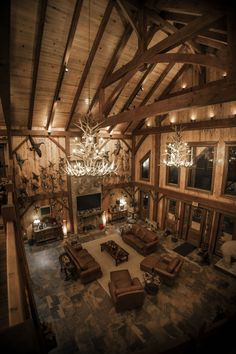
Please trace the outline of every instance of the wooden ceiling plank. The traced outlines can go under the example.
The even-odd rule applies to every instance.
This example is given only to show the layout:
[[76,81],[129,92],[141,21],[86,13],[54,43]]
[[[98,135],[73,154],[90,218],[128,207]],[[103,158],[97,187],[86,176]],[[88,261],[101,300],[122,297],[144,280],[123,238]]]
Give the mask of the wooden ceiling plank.
[[12,144],[10,132],[12,123],[11,118],[11,110],[10,87],[10,43],[11,21],[11,1],[5,1],[1,4],[0,19],[0,79],[0,104],[1,104],[7,131],[9,156],[12,160]]
[[89,107],[88,112],[91,111],[94,105],[97,101],[99,97],[99,93],[103,86],[104,86],[105,82],[114,69],[120,57],[122,52],[128,41],[132,33],[132,27],[128,24],[117,46],[109,63],[101,81],[97,89],[95,94]]
[[194,89],[190,92],[180,94],[170,98],[167,98],[149,105],[139,107],[131,111],[123,112],[113,116],[109,117],[104,123],[104,127],[116,124],[133,121],[134,120],[141,120],[146,118],[152,116],[173,111],[178,111],[193,107],[201,107],[209,105],[232,101],[236,100],[236,81],[231,81],[223,79],[224,80],[218,80],[210,83],[201,88]]
[[100,42],[105,30],[107,24],[114,6],[114,1],[110,0],[109,1],[105,11],[101,22],[90,52],[81,78],[74,98],[69,116],[69,119],[66,125],[66,130],[68,130],[71,122],[81,93],[88,75],[91,66],[98,48]]
[[38,25],[37,29],[35,33],[35,43],[36,43],[34,52],[33,69],[33,74],[32,81],[30,98],[30,102],[28,116],[27,128],[32,129],[33,114],[34,108],[35,97],[38,72],[40,56],[42,41],[44,29],[48,0],[41,0],[38,4],[38,19],[39,17]]
[[[226,118],[222,119],[214,119],[199,121],[192,122],[186,123],[176,124],[177,129],[180,128],[184,130],[184,131],[188,131],[206,129],[212,129],[229,128],[236,127],[236,118]],[[132,134],[135,135],[143,135],[141,136],[152,134],[159,134],[173,132],[173,125],[167,125],[169,126],[156,127],[137,130]]]
[[59,96],[64,76],[65,72],[69,59],[72,46],[76,30],[80,15],[83,2],[83,0],[77,0],[76,3],[71,23],[70,28],[64,53],[62,61],[55,91],[54,96],[47,121],[46,128],[48,130],[52,124],[56,109],[57,103]]
[[106,86],[111,84],[118,80],[122,77],[129,71],[134,69],[138,70],[144,63],[150,62],[155,55],[159,53],[163,53],[168,51],[176,47],[180,44],[196,36],[200,32],[207,27],[216,20],[225,14],[216,11],[212,11],[205,15],[199,17],[178,31],[166,38],[161,41],[146,51],[141,55],[135,58],[112,74],[106,82]]

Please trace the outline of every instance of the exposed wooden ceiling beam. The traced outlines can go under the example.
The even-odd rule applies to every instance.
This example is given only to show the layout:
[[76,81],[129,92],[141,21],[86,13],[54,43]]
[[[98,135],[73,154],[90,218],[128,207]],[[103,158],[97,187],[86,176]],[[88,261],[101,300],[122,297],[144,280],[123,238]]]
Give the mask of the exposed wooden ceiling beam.
[[0,78],[1,76],[0,83],[0,93],[2,108],[4,116],[5,123],[7,130],[10,157],[12,154],[12,149],[10,135],[11,123],[10,100],[10,31],[11,27],[10,23],[11,19],[11,1],[5,1],[1,4],[0,19]]
[[161,100],[165,98],[171,91],[175,86],[177,81],[182,75],[185,71],[189,69],[190,65],[188,64],[184,64],[176,74],[170,82],[166,87],[162,93],[158,98],[158,100]]
[[[107,116],[110,112],[115,103],[119,97],[124,88],[127,83],[132,77],[136,72],[136,70],[132,70],[126,73],[126,74],[114,89],[107,100],[105,106],[104,111],[104,115]],[[147,45],[150,43],[153,37],[157,30],[157,26],[155,25],[153,25],[149,30],[148,34],[147,35]],[[140,51],[139,52],[139,48],[138,48],[135,54],[136,57]]]
[[[174,21],[172,22],[183,24],[185,25],[192,21],[196,18],[196,16],[184,14],[173,12],[166,11],[162,11],[160,14],[160,16],[169,21]],[[215,32],[226,33],[227,30],[226,21],[225,21],[219,20],[221,21],[217,21],[211,25],[210,30]]]
[[72,19],[68,36],[66,46],[64,52],[63,58],[62,60],[59,74],[55,91],[54,96],[47,121],[46,128],[47,130],[52,125],[55,113],[58,100],[63,80],[69,59],[72,46],[76,30],[80,15],[82,6],[83,0],[77,0],[76,3]]
[[38,74],[38,69],[39,65],[40,55],[42,40],[43,36],[46,13],[46,12],[48,0],[41,0],[38,4],[38,15],[39,19],[37,29],[35,35],[35,43],[36,43],[34,52],[33,69],[33,74],[32,81],[30,98],[30,102],[28,116],[28,121],[27,125],[28,129],[31,129],[32,127],[33,116],[34,106],[36,87]]
[[97,50],[102,37],[114,6],[114,1],[110,0],[109,1],[101,21],[97,34],[90,52],[81,78],[74,98],[69,116],[69,119],[66,125],[66,130],[68,130],[74,114],[78,101],[86,80]]
[[[174,87],[178,79],[180,78],[184,71],[185,71],[190,67],[188,66],[190,65],[186,64],[184,65],[183,65],[170,82],[165,88],[161,95],[159,96],[158,100],[164,99],[171,91]],[[138,127],[140,122],[134,121],[133,121],[131,126],[125,132],[127,133],[137,128]],[[144,99],[140,106],[143,106],[146,102]],[[169,70],[168,66],[167,68],[167,72]],[[159,81],[158,79],[159,83],[161,83],[160,79]]]
[[194,1],[184,0],[158,0],[157,4],[159,9],[162,10],[169,11],[173,11],[179,13],[188,14],[197,16],[211,11],[214,9],[221,11],[225,11],[225,3],[220,0],[207,0],[209,1],[201,0]]
[[109,126],[113,124],[117,124],[126,122],[130,122],[134,120],[138,121],[149,117],[165,113],[172,111],[178,111],[193,107],[199,107],[226,102],[228,102],[236,100],[236,81],[230,81],[226,79],[215,81],[210,83],[201,88],[194,89],[190,92],[180,94],[170,98],[167,98],[149,105],[139,107],[131,111],[123,112],[113,116],[109,117],[104,123],[104,127]]
[[141,38],[141,35],[135,21],[133,19],[132,12],[131,14],[129,9],[123,0],[116,0],[116,2],[119,6],[122,11],[123,14],[129,24],[130,24],[137,36],[137,38]]
[[201,16],[197,18],[181,29],[170,36],[164,39],[143,53],[143,54],[136,57],[127,64],[122,67],[112,74],[109,79],[106,83],[106,87],[107,86],[118,80],[122,77],[129,71],[136,69],[137,71],[144,63],[149,63],[156,54],[166,52],[176,47],[181,43],[185,42],[189,39],[194,37],[201,31],[207,27],[216,20],[224,15],[224,13],[213,11],[205,15]]
[[[229,128],[236,127],[236,119],[234,116],[233,118],[217,119],[198,121],[187,123],[176,124],[174,125],[175,127],[183,129],[185,131],[199,130],[206,129],[212,129]],[[134,132],[133,135],[140,135],[145,136],[143,135],[158,134],[165,133],[174,132],[173,127],[173,125],[169,125],[167,126],[163,126],[161,127],[141,129]]]
[[101,81],[93,98],[88,110],[88,112],[91,111],[94,105],[97,101],[99,96],[99,93],[105,82],[114,69],[119,59],[121,54],[129,39],[132,33],[132,27],[128,24],[126,27],[124,32],[120,40],[117,45],[112,57],[109,63]]
[[225,57],[218,57],[210,55],[202,54],[179,53],[178,53],[166,53],[162,54],[158,54],[154,56],[150,62],[151,64],[152,62],[159,63],[172,63],[170,62],[179,63],[189,63],[197,65],[213,67],[223,70],[227,70],[228,64],[228,62]]
[[219,50],[223,50],[223,51],[227,49],[227,45],[223,43],[214,40],[214,39],[203,37],[199,37],[199,36],[195,38],[195,42],[205,46],[208,47],[214,48]]
[[[175,63],[171,63],[167,65],[167,66],[163,71],[156,81],[149,90],[143,100],[140,104],[140,106],[144,106],[148,101],[157,89],[168,74],[173,67]],[[142,120],[141,122],[132,121],[134,122],[130,122],[130,123],[123,132],[124,133],[129,133],[136,129],[140,128],[143,124]]]

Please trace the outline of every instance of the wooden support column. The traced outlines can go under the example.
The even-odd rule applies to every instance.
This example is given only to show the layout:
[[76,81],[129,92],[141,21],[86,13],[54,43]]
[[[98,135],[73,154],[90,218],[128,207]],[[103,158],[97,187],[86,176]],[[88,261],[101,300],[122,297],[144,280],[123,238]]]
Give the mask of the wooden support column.
[[132,148],[131,163],[131,180],[132,182],[135,181],[135,138],[133,135],[132,140]]
[[[71,233],[74,233],[74,222],[73,211],[72,194],[71,182],[71,178],[68,174],[67,176],[67,180],[68,198],[69,213],[70,225],[70,229]],[[70,139],[67,135],[65,138],[65,144],[66,156],[69,156],[70,154]]]
[[[155,190],[158,186],[159,188],[160,170],[160,145],[161,135],[159,134],[157,135],[155,135],[154,140],[155,138],[154,145],[154,184]],[[158,193],[156,192],[154,192],[153,207],[153,220],[156,221],[157,221],[158,200]]]

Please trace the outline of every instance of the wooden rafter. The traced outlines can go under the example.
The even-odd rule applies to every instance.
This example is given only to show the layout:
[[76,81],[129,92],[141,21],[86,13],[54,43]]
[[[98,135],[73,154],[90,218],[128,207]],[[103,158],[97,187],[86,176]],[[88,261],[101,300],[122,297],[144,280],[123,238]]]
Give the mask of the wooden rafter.
[[107,86],[110,85],[125,75],[128,71],[135,70],[137,71],[144,63],[149,63],[153,58],[157,54],[166,52],[176,47],[180,44],[192,38],[205,28],[210,26],[211,22],[212,23],[225,14],[217,11],[211,11],[211,12],[196,19],[176,32],[170,36],[164,39],[146,51],[141,55],[135,58],[112,74],[109,79],[106,83]]
[[202,54],[180,53],[166,53],[162,54],[158,54],[152,58],[152,62],[157,63],[186,63],[199,65],[204,66],[214,67],[223,70],[227,70],[228,64],[228,62],[225,57],[220,57],[209,55]]
[[[190,65],[186,64],[184,65],[183,65],[170,82],[166,87],[158,99],[159,100],[160,100],[166,97],[171,91],[174,87],[177,81],[181,76],[183,73],[183,72],[187,70],[189,66]],[[142,124],[142,122],[137,121],[139,122],[134,121],[126,132],[128,132],[131,130],[133,130],[139,128],[140,124]],[[140,106],[142,106],[146,103],[145,99],[144,99]],[[163,121],[166,118],[162,118]],[[159,82],[161,83],[160,79]],[[167,115],[164,116],[167,117]]]
[[[170,64],[167,65],[167,66],[161,74],[156,81],[151,87],[144,98],[140,104],[140,106],[144,106],[148,101],[160,85],[173,67],[175,65],[172,63]],[[124,133],[128,133],[134,130],[135,129],[139,129],[142,125],[144,123],[140,122],[137,123],[137,122],[134,121],[130,123],[123,132]]]
[[12,154],[10,134],[11,125],[10,104],[10,33],[11,3],[5,0],[1,6],[0,17],[0,78],[1,76],[0,83],[0,93],[3,112],[7,131],[10,154],[11,156]]
[[62,60],[59,74],[55,91],[54,96],[50,110],[46,126],[47,131],[52,124],[55,113],[58,100],[63,80],[66,68],[67,68],[67,64],[69,60],[71,49],[77,26],[79,19],[81,11],[83,0],[77,0],[76,3],[72,19],[68,36],[66,46],[64,52],[63,58]]
[[129,9],[126,4],[123,0],[116,0],[116,2],[119,6],[121,9],[124,16],[127,21],[131,26],[135,32],[137,36],[140,40],[141,36],[141,34],[139,32],[138,25],[137,27],[135,20],[134,22],[133,18],[132,14],[131,14]]
[[94,105],[97,101],[99,96],[100,91],[104,85],[109,75],[111,74],[115,67],[120,57],[122,52],[130,37],[132,33],[132,27],[128,24],[125,29],[123,34],[120,40],[117,45],[112,57],[109,63],[101,81],[94,96],[88,109],[88,112],[91,111]]
[[147,136],[148,135],[143,135],[145,136],[142,136],[135,147],[134,154],[135,156],[140,147],[143,143],[145,140]]
[[[205,129],[229,128],[235,127],[236,125],[236,118],[225,118],[223,119],[218,119],[214,120],[214,119],[198,121],[186,123],[176,124],[177,128],[180,128],[186,131]],[[141,136],[152,134],[157,134],[173,132],[173,126],[167,125],[169,126],[156,127],[138,130],[134,132],[134,135],[143,135]]]
[[64,147],[58,143],[58,141],[53,138],[54,137],[48,136],[49,140],[53,142],[65,155],[66,153],[66,151]]
[[176,74],[170,82],[166,87],[162,93],[159,97],[158,100],[164,99],[171,91],[174,87],[179,78],[181,77],[183,73],[189,69],[190,65],[186,64],[184,64]]
[[74,98],[69,116],[69,119],[66,125],[66,130],[68,130],[71,122],[80,96],[86,80],[93,61],[98,48],[100,42],[105,30],[107,24],[114,6],[114,2],[110,0],[109,1],[104,14],[98,30],[97,34],[90,52],[81,78]]
[[[119,97],[124,88],[127,83],[132,77],[135,74],[136,70],[131,70],[133,71],[127,72],[127,73],[118,84],[114,89],[111,94],[107,100],[107,101],[104,108],[104,112],[105,116],[107,116],[111,110],[115,103]],[[147,35],[147,45],[149,44],[157,30],[156,24],[149,29],[149,31]],[[138,48],[135,54],[135,57],[140,52]],[[111,127],[110,130],[111,132],[114,127]]]
[[193,107],[200,107],[208,105],[215,104],[232,101],[236,100],[236,81],[229,81],[224,79],[222,80],[218,80],[210,83],[201,88],[192,89],[192,91],[187,93],[178,94],[173,97],[161,100],[149,105],[139,107],[131,111],[119,113],[119,114],[110,117],[104,122],[103,126],[109,126],[113,124],[117,124],[126,122],[130,122],[134,120],[141,120],[151,116],[153,116],[172,111],[182,110]]
[[35,41],[36,43],[34,52],[33,69],[33,73],[31,89],[30,100],[27,128],[30,129],[32,128],[33,115],[35,98],[36,88],[38,73],[39,64],[41,47],[44,29],[46,14],[48,0],[41,0],[38,4],[38,15],[39,19],[37,29],[35,35]]

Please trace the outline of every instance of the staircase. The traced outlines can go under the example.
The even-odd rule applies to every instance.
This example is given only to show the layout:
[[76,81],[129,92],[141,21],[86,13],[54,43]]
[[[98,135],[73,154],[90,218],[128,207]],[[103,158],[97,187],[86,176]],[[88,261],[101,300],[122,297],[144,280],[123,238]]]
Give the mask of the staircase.
[[7,278],[6,257],[6,239],[1,214],[0,217],[0,330],[4,329],[4,328],[8,327],[8,305],[7,286]]

